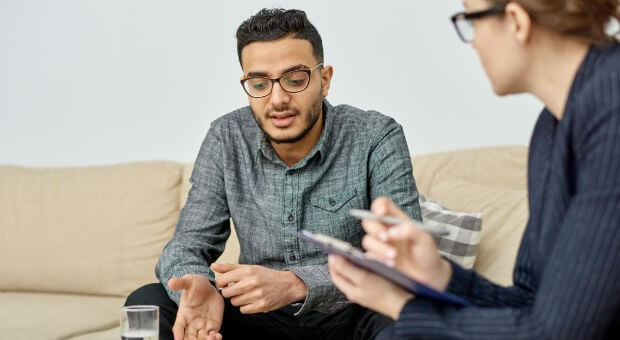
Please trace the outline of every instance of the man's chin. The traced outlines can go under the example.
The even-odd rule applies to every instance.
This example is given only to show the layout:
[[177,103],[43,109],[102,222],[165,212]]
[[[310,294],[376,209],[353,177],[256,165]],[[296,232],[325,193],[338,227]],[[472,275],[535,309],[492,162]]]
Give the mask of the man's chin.
[[291,144],[295,143],[299,141],[303,138],[303,134],[294,135],[290,136],[281,136],[283,135],[276,136],[269,134],[267,134],[267,138],[268,138],[270,142],[277,144]]

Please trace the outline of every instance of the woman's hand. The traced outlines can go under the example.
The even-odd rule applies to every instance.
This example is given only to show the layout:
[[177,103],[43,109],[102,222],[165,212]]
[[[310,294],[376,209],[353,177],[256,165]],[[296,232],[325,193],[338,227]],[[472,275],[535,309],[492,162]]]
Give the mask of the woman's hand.
[[407,301],[414,297],[413,295],[379,276],[358,267],[350,263],[342,257],[335,255],[330,255],[328,259],[330,274],[333,282],[346,296],[351,301],[378,312],[391,318],[397,320],[403,307]]
[[411,221],[408,223],[394,226],[390,226],[374,220],[363,220],[362,225],[367,234],[363,239],[362,244],[366,251],[368,256],[383,262],[398,269],[407,275],[416,280],[440,291],[444,291],[448,285],[452,274],[451,265],[444,259],[440,255],[433,238],[430,234],[418,228],[414,222],[388,198],[380,197],[371,204],[371,211],[380,216],[392,216]]

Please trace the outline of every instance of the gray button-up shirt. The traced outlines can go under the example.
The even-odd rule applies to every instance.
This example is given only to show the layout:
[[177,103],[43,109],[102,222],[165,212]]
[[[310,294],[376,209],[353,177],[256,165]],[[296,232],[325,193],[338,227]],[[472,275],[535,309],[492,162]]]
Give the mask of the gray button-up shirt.
[[221,255],[230,232],[230,218],[234,222],[240,245],[239,263],[259,265],[280,270],[289,270],[303,280],[309,291],[297,315],[310,311],[335,312],[348,303],[331,281],[326,263],[326,254],[297,237],[298,230],[307,230],[322,233],[360,245],[364,233],[359,221],[348,214],[349,209],[356,208],[368,209],[372,200],[380,196],[388,196],[416,220],[421,220],[417,189],[412,174],[411,160],[402,127],[391,118],[374,111],[365,111],[346,105],[333,106],[324,101],[324,127],[318,142],[302,161],[289,167],[279,159],[256,122],[249,107],[241,108],[214,121],[204,140],[195,164],[191,179],[192,186],[186,204],[181,212],[174,236],[164,249],[156,268],[157,277],[163,283],[172,299],[179,303],[180,294],[169,289],[166,282],[171,278],[189,274],[201,274],[213,281],[214,277],[208,266]]

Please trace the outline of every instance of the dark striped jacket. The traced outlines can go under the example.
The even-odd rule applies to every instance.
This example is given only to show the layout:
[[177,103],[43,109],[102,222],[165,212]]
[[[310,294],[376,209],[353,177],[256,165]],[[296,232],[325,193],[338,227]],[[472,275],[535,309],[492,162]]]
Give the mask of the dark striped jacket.
[[575,77],[562,120],[557,121],[546,108],[540,115],[531,139],[528,169],[528,180],[530,215],[517,259],[514,275],[514,287],[502,287],[494,284],[473,272],[453,265],[454,271],[448,290],[469,300],[480,307],[460,309],[427,300],[415,299],[408,302],[395,325],[383,334],[396,338],[461,339],[620,339],[620,44],[603,47],[592,47]]

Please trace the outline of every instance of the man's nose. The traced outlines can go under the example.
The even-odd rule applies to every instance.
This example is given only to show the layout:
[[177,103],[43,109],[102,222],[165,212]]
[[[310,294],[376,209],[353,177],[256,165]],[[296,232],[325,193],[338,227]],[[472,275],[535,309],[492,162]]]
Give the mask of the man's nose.
[[274,82],[270,99],[270,104],[271,102],[272,106],[277,107],[281,106],[284,104],[288,104],[290,100],[290,96],[289,93],[282,89],[282,88],[279,82]]

